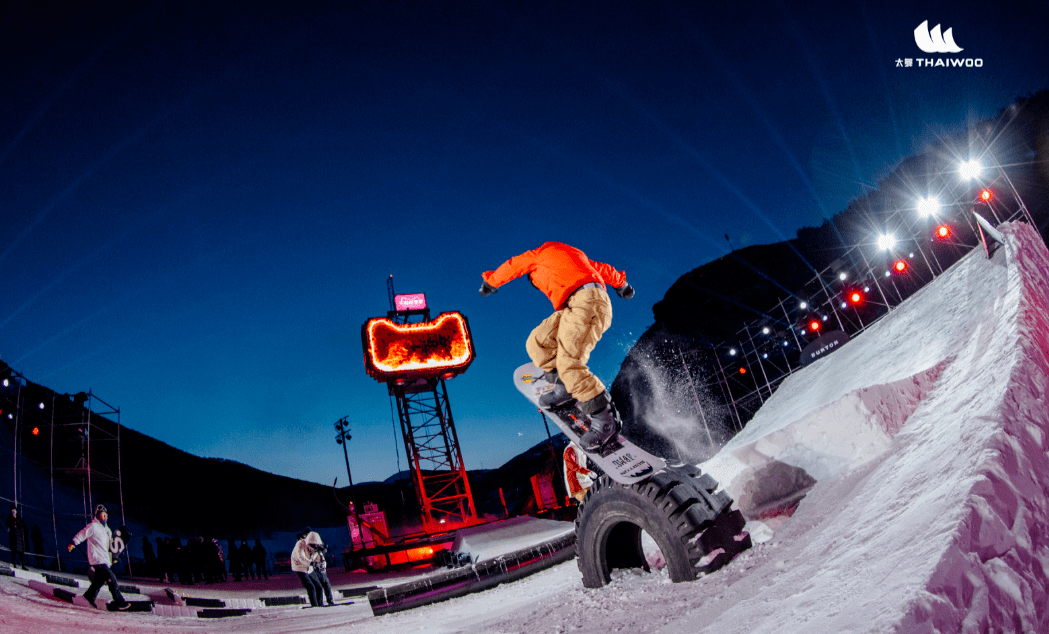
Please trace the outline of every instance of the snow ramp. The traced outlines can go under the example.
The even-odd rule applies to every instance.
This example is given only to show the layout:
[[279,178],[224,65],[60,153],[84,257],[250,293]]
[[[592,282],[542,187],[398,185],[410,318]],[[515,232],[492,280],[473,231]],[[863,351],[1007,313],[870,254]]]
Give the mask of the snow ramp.
[[1049,408],[1049,252],[1037,232],[1025,223],[1001,225],[1006,242],[990,258],[978,248],[840,350],[788,378],[739,435],[702,467],[717,478],[745,511],[754,516],[783,500],[804,496],[791,519],[772,518],[755,529],[756,538],[763,528],[776,562],[755,562],[755,579],[747,583],[747,571],[733,584],[731,606],[693,613],[709,632],[1049,632]]

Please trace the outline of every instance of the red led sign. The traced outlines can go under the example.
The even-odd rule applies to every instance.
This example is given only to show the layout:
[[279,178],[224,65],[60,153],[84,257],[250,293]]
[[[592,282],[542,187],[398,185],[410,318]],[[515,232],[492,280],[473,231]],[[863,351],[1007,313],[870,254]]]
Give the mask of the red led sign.
[[431,322],[400,324],[388,318],[374,318],[367,321],[362,327],[365,367],[368,374],[380,382],[436,378],[451,378],[465,371],[472,362],[475,354],[467,320],[460,312],[443,313]]

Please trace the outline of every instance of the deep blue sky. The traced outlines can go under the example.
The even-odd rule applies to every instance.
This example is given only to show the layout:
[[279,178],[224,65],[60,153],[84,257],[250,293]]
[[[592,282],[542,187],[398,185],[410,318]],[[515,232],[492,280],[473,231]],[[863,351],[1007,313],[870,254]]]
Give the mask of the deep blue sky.
[[[388,309],[386,279],[392,273],[398,292],[425,292],[433,311],[460,310],[469,317],[479,354],[471,370],[448,385],[466,466],[492,468],[546,437],[541,421],[509,383],[529,330],[551,310],[548,301],[521,279],[482,301],[479,273],[547,240],[566,241],[626,272],[638,295],[628,303],[613,296],[614,323],[591,360],[596,373],[609,384],[631,344],[652,322],[651,307],[680,275],[727,252],[726,232],[735,246],[781,241],[835,213],[928,142],[1049,84],[1048,3],[889,2],[775,3],[636,2],[251,2],[4,3],[0,20],[0,356],[30,379],[64,393],[88,390],[121,409],[123,424],[197,455],[233,459],[275,473],[326,483],[346,473],[331,424],[349,414],[355,435],[350,446],[355,480],[383,479],[406,465],[386,390],[363,373],[359,326]],[[896,59],[951,57],[919,51],[912,32],[924,19],[951,29],[964,57],[981,58],[982,68],[899,68]]]

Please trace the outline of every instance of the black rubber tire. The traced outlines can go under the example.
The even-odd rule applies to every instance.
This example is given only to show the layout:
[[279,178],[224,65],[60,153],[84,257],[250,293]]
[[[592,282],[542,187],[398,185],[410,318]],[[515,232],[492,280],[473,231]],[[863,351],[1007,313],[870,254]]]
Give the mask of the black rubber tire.
[[[691,472],[659,472],[643,482],[628,486],[617,484],[606,475],[600,477],[589,490],[578,512],[576,523],[578,565],[583,577],[583,586],[590,588],[599,588],[611,582],[611,570],[623,568],[640,568],[648,570],[641,544],[642,529],[654,540],[665,558],[670,579],[674,582],[693,581],[698,573],[711,571],[711,566],[697,567],[708,551],[721,547],[716,541],[727,539],[723,531],[712,531],[711,537],[718,533],[717,540],[703,538],[702,533],[715,526],[716,521],[727,514],[731,500],[721,494],[712,495],[717,483],[708,476],[692,477]],[[729,543],[726,550],[733,551],[718,567],[728,561],[738,552],[731,542],[733,536],[727,536]],[[720,522],[730,533],[736,529],[735,521]]]

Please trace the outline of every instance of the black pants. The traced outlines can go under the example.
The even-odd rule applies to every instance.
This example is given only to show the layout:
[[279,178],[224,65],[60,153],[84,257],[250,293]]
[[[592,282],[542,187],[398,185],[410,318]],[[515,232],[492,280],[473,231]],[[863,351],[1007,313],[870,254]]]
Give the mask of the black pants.
[[104,564],[91,566],[94,574],[92,582],[85,593],[84,598],[90,601],[94,601],[99,591],[103,585],[107,586],[114,602],[119,603],[125,603],[124,599],[118,587],[117,581],[109,567]]
[[24,549],[17,549],[18,544],[13,539],[10,540],[11,560],[13,568],[20,565],[25,570],[27,566],[27,557]]
[[312,574],[314,576],[315,580],[323,592],[323,597],[319,591],[318,594],[318,602],[323,605],[323,598],[326,598],[329,605],[334,605],[334,602],[331,585],[326,573],[316,569],[315,568]]
[[301,583],[306,590],[309,602],[312,607],[319,607],[322,603],[321,588],[319,583],[312,574],[296,571]]

